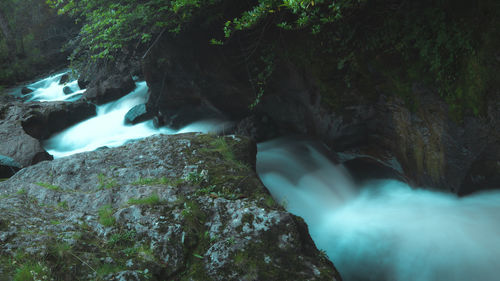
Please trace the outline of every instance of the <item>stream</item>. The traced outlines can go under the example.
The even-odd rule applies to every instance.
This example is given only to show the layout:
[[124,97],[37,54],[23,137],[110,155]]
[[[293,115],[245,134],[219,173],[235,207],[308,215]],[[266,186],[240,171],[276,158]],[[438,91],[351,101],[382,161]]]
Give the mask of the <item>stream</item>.
[[[499,281],[500,255],[500,191],[483,192],[460,198],[455,195],[428,190],[412,188],[404,183],[393,180],[376,180],[357,187],[342,165],[336,165],[328,159],[329,150],[317,141],[289,138],[283,138],[258,144],[257,167],[258,174],[277,202],[281,203],[288,211],[302,217],[308,225],[311,236],[319,249],[323,250],[334,263],[345,281],[364,281],[368,280],[387,281],[472,281]],[[129,141],[160,133],[171,134],[190,132],[219,132],[231,124],[226,120],[201,120],[176,131],[167,127],[155,128],[151,120],[134,125],[124,125],[124,115],[134,106],[147,101],[148,90],[145,82],[136,82],[136,90],[117,100],[97,107],[97,115],[54,135],[43,143],[46,150],[56,158],[104,147],[117,147]],[[61,73],[27,86],[35,91],[24,99],[40,102],[77,99],[83,92],[74,81],[67,84],[74,92],[68,96],[63,93],[63,86],[58,84]]]

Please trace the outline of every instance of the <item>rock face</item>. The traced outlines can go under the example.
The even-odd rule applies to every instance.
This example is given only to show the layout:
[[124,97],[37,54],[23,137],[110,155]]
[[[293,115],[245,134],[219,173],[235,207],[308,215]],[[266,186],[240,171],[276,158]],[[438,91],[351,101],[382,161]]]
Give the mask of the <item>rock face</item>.
[[273,201],[251,167],[255,165],[255,145],[247,139],[236,137],[217,137],[209,135],[186,134],[173,136],[155,136],[117,148],[99,150],[45,162],[23,169],[10,179],[0,184],[0,279],[12,279],[22,269],[34,271],[42,280],[44,275],[59,281],[78,276],[82,280],[341,280],[334,267],[315,247],[302,220],[288,213]]
[[[177,128],[181,127],[197,119],[211,118],[216,117],[222,112],[227,116],[234,119],[244,117],[249,111],[248,105],[252,102],[255,96],[250,84],[244,64],[236,64],[228,60],[226,56],[240,56],[240,49],[233,46],[221,51],[220,46],[210,46],[204,38],[210,33],[199,35],[207,31],[198,30],[196,35],[190,34],[177,36],[173,38],[165,36],[165,40],[160,40],[157,45],[143,62],[143,73],[151,93],[151,97],[148,102],[148,106],[158,113],[159,122]],[[193,40],[201,40],[194,43]]]
[[98,80],[89,84],[87,90],[84,94],[86,100],[93,102],[97,104],[103,104],[117,99],[131,92],[135,87],[135,83],[130,75],[123,75],[115,74],[103,80]]

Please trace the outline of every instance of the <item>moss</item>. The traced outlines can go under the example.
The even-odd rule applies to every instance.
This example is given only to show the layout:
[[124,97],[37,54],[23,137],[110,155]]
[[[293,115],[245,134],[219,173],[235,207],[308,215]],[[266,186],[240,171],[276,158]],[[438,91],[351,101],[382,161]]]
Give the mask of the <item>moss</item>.
[[57,191],[61,191],[61,188],[58,186],[43,182],[37,182],[36,184],[42,187],[52,190]]

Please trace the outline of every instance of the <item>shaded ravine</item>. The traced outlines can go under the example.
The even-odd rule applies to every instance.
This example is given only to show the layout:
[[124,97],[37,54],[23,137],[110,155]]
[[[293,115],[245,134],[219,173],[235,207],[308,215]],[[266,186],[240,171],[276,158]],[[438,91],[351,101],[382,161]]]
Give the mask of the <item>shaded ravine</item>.
[[[318,248],[324,249],[345,280],[413,280],[417,281],[452,280],[477,280],[492,281],[498,279],[496,271],[500,264],[500,191],[481,193],[462,198],[438,192],[411,188],[403,183],[390,180],[377,181],[358,187],[354,185],[345,169],[332,163],[327,156],[327,149],[321,148],[321,143],[291,139],[282,139],[258,144],[257,172],[276,200],[281,203],[291,212],[304,218],[308,225],[310,233]],[[57,158],[105,146],[112,147],[137,139],[160,133],[171,134],[186,132],[218,132],[228,126],[227,121],[213,120],[196,122],[180,130],[154,127],[151,120],[134,125],[125,125],[123,121],[126,113],[134,106],[146,102],[147,88],[144,82],[138,82],[134,91],[118,100],[99,106],[97,116],[75,125],[53,136],[44,143],[45,148]],[[59,100],[60,96],[35,90],[32,100]],[[42,89],[56,89],[55,85],[46,81]]]

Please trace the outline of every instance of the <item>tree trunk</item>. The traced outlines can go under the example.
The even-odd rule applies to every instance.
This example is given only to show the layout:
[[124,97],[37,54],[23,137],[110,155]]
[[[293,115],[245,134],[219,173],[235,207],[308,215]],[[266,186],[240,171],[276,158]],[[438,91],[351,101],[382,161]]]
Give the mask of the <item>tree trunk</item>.
[[12,34],[11,30],[8,23],[7,19],[4,15],[3,11],[1,9],[0,12],[0,28],[1,30],[7,46],[7,50],[9,54],[9,58],[10,60],[14,60],[16,55],[17,47],[16,41]]

